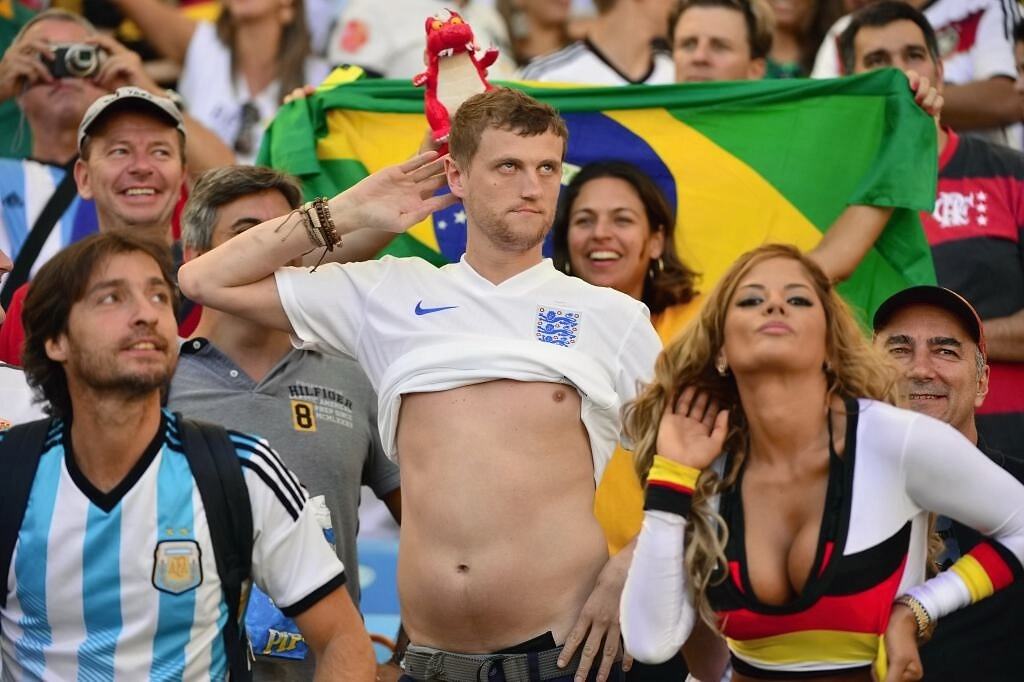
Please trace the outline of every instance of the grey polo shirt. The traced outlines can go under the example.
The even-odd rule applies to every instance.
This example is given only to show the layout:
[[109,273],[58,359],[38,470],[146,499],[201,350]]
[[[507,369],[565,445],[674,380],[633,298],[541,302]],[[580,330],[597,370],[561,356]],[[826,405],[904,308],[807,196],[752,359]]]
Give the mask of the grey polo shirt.
[[350,577],[346,583],[355,604],[359,604],[358,556],[356,546],[360,485],[369,486],[379,498],[399,488],[399,468],[384,455],[377,428],[377,397],[367,377],[354,359],[292,349],[260,382],[255,382],[205,338],[185,340],[169,394],[168,407],[185,415],[219,423],[232,429],[265,437],[313,496],[323,495],[331,515],[337,553]]

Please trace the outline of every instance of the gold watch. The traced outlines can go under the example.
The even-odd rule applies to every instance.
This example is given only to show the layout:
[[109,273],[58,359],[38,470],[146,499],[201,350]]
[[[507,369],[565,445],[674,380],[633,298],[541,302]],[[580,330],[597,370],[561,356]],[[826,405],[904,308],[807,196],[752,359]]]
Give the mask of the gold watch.
[[937,624],[937,620],[932,618],[926,609],[920,601],[914,597],[908,594],[902,594],[894,600],[894,604],[900,604],[905,606],[910,609],[914,617],[917,627],[917,641],[922,644],[928,641],[932,636]]

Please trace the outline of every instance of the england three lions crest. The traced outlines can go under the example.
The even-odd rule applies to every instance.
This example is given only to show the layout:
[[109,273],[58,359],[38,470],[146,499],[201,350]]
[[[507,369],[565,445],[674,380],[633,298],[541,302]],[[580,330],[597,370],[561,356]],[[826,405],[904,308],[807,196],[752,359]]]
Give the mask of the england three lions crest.
[[563,308],[548,306],[538,306],[536,322],[536,338],[540,341],[566,347],[574,345],[577,339],[580,316],[579,312]]
[[154,562],[152,584],[160,591],[175,595],[182,594],[198,587],[202,582],[201,551],[197,542],[193,540],[175,540],[159,542],[154,553]]

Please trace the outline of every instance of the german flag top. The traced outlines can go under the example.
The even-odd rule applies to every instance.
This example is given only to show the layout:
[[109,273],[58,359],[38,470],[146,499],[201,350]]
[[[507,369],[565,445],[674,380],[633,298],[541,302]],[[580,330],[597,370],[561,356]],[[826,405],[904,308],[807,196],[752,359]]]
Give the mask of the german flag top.
[[[762,604],[751,586],[745,549],[743,501],[740,494],[742,478],[715,503],[730,532],[726,550],[728,568],[707,593],[732,654],[734,669],[756,679],[797,679],[869,668],[875,661],[895,597],[908,592],[919,600],[934,620],[988,596],[1024,576],[1024,486],[979,451],[957,431],[938,420],[872,400],[847,400],[847,430],[842,457],[831,451],[826,501],[811,576],[799,597],[783,605]],[[656,456],[647,484],[645,518],[623,595],[622,627],[627,649],[641,662],[659,662],[676,653],[689,635],[696,617],[686,584],[684,563],[686,516],[699,473]],[[980,531],[987,538],[945,572],[925,582],[928,513],[934,510]],[[714,465],[719,472],[727,470],[728,455],[721,456]]]

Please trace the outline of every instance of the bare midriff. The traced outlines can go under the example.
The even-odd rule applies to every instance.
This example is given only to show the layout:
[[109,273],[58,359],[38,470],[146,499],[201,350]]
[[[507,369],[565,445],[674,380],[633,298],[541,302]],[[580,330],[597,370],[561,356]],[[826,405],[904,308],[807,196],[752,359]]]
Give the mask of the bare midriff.
[[563,384],[499,380],[436,393],[405,394],[396,438],[402,472],[403,518],[400,541],[398,580],[402,620],[412,643],[465,653],[491,653],[551,631],[557,644],[565,640],[608,557],[604,536],[593,514],[594,476],[589,439],[580,418],[581,397],[573,387]]

